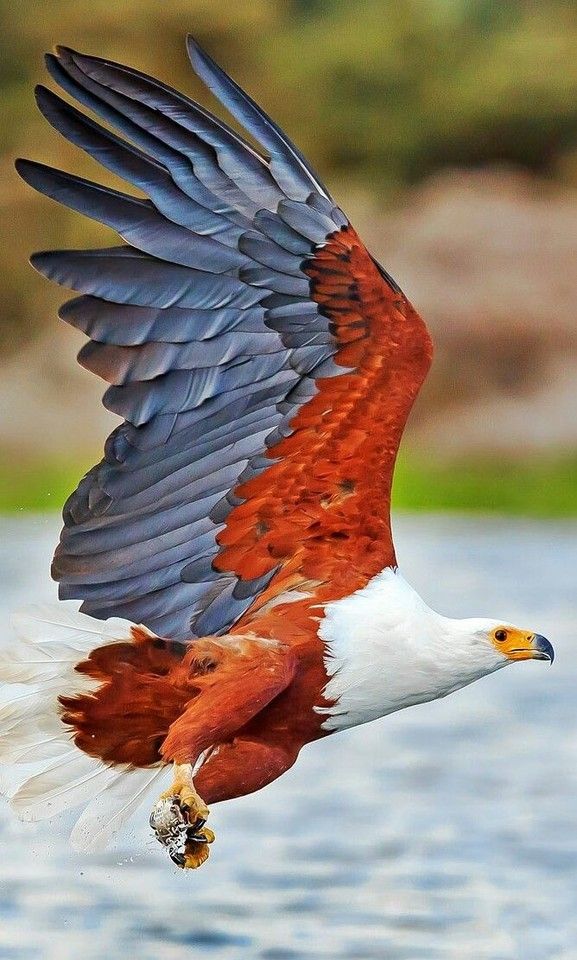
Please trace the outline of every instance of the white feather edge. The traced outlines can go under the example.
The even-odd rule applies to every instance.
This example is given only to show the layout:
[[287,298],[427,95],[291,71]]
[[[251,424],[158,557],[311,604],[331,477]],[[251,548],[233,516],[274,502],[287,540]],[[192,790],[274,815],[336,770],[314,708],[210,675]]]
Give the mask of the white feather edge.
[[[136,624],[121,618],[110,618],[105,621],[98,620],[80,612],[80,605],[75,601],[59,601],[58,603],[36,604],[14,613],[11,618],[11,624],[16,634],[29,643],[61,642],[70,644],[74,649],[87,652],[102,645],[124,639],[131,639],[131,630]],[[154,636],[149,630],[141,625],[141,629]]]
[[132,638],[133,623],[120,618],[99,621],[80,612],[76,601],[65,601],[55,604],[36,605],[13,615],[12,623],[19,640],[17,645],[0,653],[0,682],[17,685],[13,699],[0,704],[0,763],[4,766],[50,760],[43,769],[25,777],[12,794],[9,805],[21,820],[37,821],[51,818],[86,804],[71,834],[71,844],[77,850],[87,852],[103,849],[121,829],[147,797],[149,790],[164,771],[164,766],[143,769],[109,765],[84,753],[73,744],[71,732],[60,720],[58,694],[72,695],[94,689],[92,680],[75,671],[75,665],[97,647]]
[[128,769],[117,776],[96,795],[84,809],[71,832],[70,839],[72,847],[79,852],[95,852],[106,847],[125,825],[140,806],[144,803],[152,789],[159,790],[155,783],[167,768],[160,765],[154,768],[142,769]]

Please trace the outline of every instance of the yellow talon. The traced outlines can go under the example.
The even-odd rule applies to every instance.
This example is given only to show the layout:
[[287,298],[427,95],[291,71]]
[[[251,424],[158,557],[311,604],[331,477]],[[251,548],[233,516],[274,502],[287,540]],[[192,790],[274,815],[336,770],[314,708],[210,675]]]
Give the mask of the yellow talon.
[[197,869],[209,858],[209,847],[207,843],[194,843],[194,850],[187,849],[183,866],[183,869]]
[[198,837],[205,837],[204,841],[200,840],[192,840],[187,843],[185,849],[185,858],[183,866],[184,869],[196,869],[202,865],[208,858],[209,854],[209,845],[215,840],[215,835],[213,831],[208,828],[204,827],[197,834]]
[[209,813],[208,807],[194,788],[191,765],[174,763],[174,779],[170,788],[162,793],[151,815],[151,825],[159,841],[167,848],[173,862],[185,869],[196,869],[204,863],[209,855],[209,845],[216,839],[213,831],[204,825]]

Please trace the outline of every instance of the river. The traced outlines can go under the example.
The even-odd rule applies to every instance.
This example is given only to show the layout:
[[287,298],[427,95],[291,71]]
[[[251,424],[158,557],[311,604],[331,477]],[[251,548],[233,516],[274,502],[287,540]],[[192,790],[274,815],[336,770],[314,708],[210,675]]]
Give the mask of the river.
[[[558,654],[552,668],[536,662],[513,665],[439,702],[423,705],[305,748],[293,770],[261,793],[215,807],[210,820],[218,835],[209,862],[198,872],[185,874],[172,866],[150,835],[143,809],[118,848],[84,860],[69,850],[62,824],[27,825],[14,820],[3,800],[0,805],[0,957],[4,960],[181,960],[314,960],[575,960],[577,956],[577,524],[435,516],[397,516],[396,540],[403,573],[436,609],[455,616],[489,615],[509,620],[549,636]],[[59,525],[56,517],[0,518],[0,601],[3,643],[10,643],[8,612],[26,602],[54,597],[47,568]]]

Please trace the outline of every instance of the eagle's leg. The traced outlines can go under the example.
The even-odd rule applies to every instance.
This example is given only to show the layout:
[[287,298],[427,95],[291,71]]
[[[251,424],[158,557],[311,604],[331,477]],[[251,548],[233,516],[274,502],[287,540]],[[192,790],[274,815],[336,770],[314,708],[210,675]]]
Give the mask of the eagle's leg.
[[[150,822],[158,840],[165,846],[174,862],[183,867],[194,868],[206,860],[214,835],[205,825],[209,810],[194,786],[193,773],[202,762],[196,776],[197,781],[204,764],[227,744],[277,696],[289,685],[295,673],[297,661],[290,649],[280,644],[250,636],[197,641],[193,648],[198,660],[198,668],[194,678],[198,691],[187,703],[181,715],[171,723],[159,753],[165,762],[173,762],[174,778],[172,786],[163,794],[153,809]],[[251,791],[239,790],[229,796]],[[204,792],[210,803],[214,799]]]
[[161,795],[160,800],[169,799],[174,800],[186,815],[191,826],[202,820],[198,827],[203,826],[209,814],[208,808],[194,787],[192,763],[175,763],[173,765],[173,782],[170,788]]
[[167,847],[172,860],[179,866],[189,869],[195,869],[205,862],[209,855],[208,846],[214,839],[214,832],[205,826],[209,813],[208,807],[195,789],[192,764],[175,762],[173,766],[173,782],[170,788],[162,793],[151,814],[150,823],[160,843]]

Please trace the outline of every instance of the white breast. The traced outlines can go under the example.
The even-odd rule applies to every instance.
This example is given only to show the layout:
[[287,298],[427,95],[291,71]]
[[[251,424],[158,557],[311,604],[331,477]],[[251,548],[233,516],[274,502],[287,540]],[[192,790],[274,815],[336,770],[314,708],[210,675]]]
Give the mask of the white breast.
[[335,701],[333,707],[316,707],[318,712],[328,714],[323,727],[330,730],[343,729],[372,720],[411,705],[444,696],[500,666],[489,664],[483,656],[472,655],[471,644],[458,626],[462,622],[443,617],[428,607],[411,586],[394,570],[387,568],[370,581],[365,587],[350,596],[326,605],[324,618],[319,626],[319,635],[326,647],[325,666],[330,679],[323,692],[326,699]]

